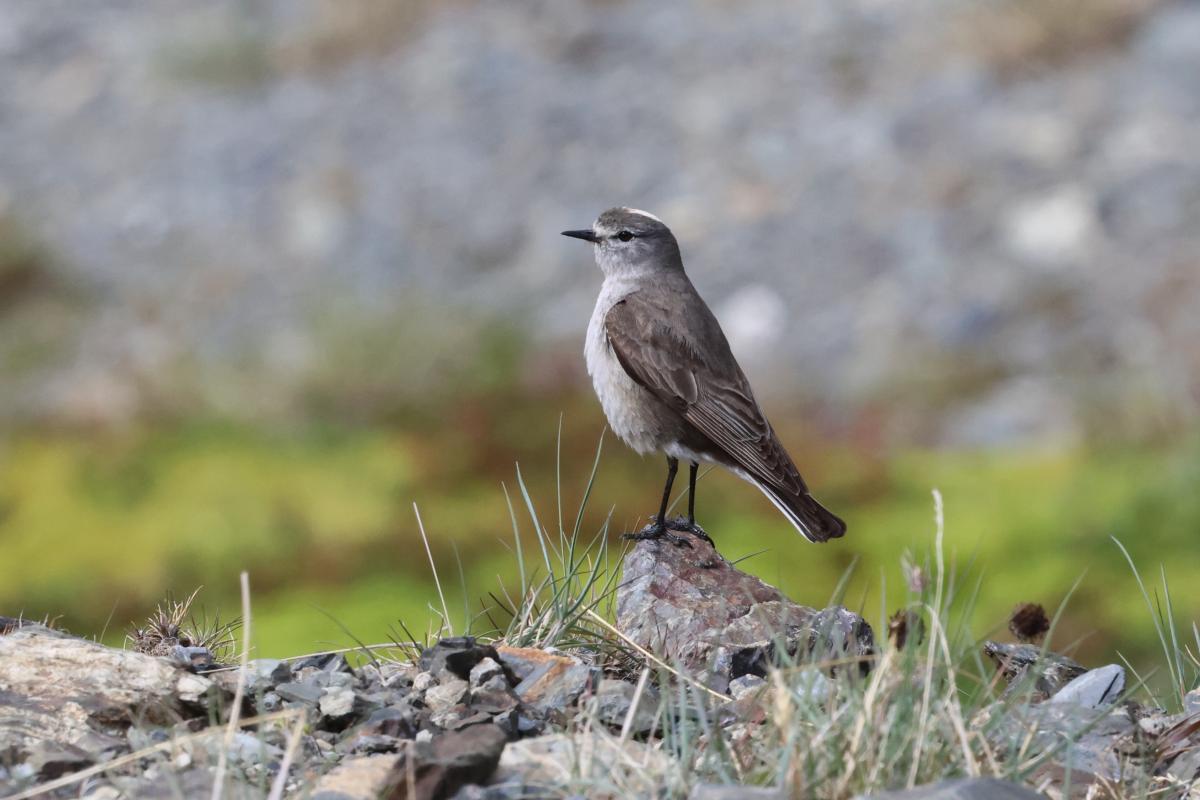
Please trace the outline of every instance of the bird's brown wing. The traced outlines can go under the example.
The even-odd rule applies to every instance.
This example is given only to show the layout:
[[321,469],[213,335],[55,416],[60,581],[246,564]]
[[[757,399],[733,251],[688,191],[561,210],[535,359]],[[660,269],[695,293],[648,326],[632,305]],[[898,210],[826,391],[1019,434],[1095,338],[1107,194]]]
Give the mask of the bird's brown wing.
[[607,340],[622,367],[631,378],[668,405],[720,449],[725,458],[757,480],[789,495],[806,495],[807,487],[758,405],[711,312],[700,302],[693,319],[672,322],[677,310],[665,308],[636,291],[615,304],[604,317]]

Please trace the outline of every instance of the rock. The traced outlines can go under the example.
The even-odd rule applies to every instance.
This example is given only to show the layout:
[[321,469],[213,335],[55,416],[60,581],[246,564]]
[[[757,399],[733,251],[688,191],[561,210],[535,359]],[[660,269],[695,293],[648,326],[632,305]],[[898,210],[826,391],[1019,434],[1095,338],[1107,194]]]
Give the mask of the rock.
[[788,800],[788,794],[782,790],[772,788],[730,785],[708,784],[699,784],[694,787],[688,795],[688,800]]
[[504,674],[504,669],[498,661],[489,657],[485,657],[470,670],[469,677],[470,685],[474,688],[480,688],[498,678],[503,681],[506,688],[508,684]]
[[[282,758],[283,753],[280,748],[269,743],[256,735],[242,731],[237,731],[231,738],[228,751],[228,756],[231,762],[246,765],[251,764],[277,762]],[[219,737],[216,741],[220,743]]]
[[412,688],[415,693],[422,695],[438,683],[437,679],[432,673],[422,671],[415,676],[413,681]]
[[1196,714],[1200,714],[1200,687],[1186,693],[1183,704],[1185,714],[1191,715]]
[[104,753],[124,746],[124,732],[133,724],[171,724],[187,704],[178,697],[181,678],[187,676],[184,688],[190,698],[207,693],[208,679],[189,674],[167,660],[113,648],[52,632],[39,626],[26,626],[0,638],[0,716],[7,723],[0,727],[0,753],[11,748],[20,752],[41,741],[76,747],[97,759]]
[[432,713],[437,714],[444,713],[462,703],[466,698],[469,689],[469,685],[466,680],[451,678],[445,682],[431,688],[425,693],[425,702]]
[[1045,699],[1055,694],[1071,681],[1087,672],[1086,668],[1071,659],[1048,651],[1044,652],[1037,646],[1024,644],[1011,645],[986,640],[983,651],[996,665],[1007,686],[1004,696],[1008,697],[1015,692],[1028,691],[1032,692],[1034,702]]
[[[383,662],[377,669],[382,685],[387,688],[398,688],[412,686],[414,680],[419,671],[417,665],[406,663]],[[367,666],[372,669],[376,669],[372,664]]]
[[[874,653],[874,641],[872,629],[861,616],[840,606],[835,606],[821,610],[808,624],[807,650],[802,653],[809,660],[816,662],[841,662],[858,658],[864,675],[868,670],[871,663],[865,659]],[[797,653],[790,651],[793,656]]]
[[213,655],[207,647],[184,646],[176,644],[172,649],[170,657],[177,664],[194,672],[204,672],[222,666],[215,662]]
[[544,732],[545,724],[542,719],[531,715],[531,709],[522,706],[497,714],[493,719],[493,723],[507,734],[512,740],[532,736],[538,736]]
[[201,676],[192,674],[184,674],[179,677],[176,686],[176,694],[183,703],[194,705],[200,705],[213,687],[213,682]]
[[1022,785],[994,778],[967,778],[939,782],[906,790],[884,792],[858,796],[860,800],[1044,800],[1044,796]]
[[505,748],[506,736],[498,727],[489,724],[468,727],[461,730],[438,735],[428,742],[418,741],[397,759],[390,772],[388,792],[384,795],[389,800],[424,800],[450,797],[464,785],[485,782],[494,772]]
[[617,625],[631,640],[700,676],[707,676],[708,683],[723,692],[730,680],[744,674],[764,674],[776,655],[775,642],[783,642],[790,654],[819,659],[841,658],[848,654],[861,657],[873,652],[873,636],[869,626],[859,616],[840,608],[821,612],[796,604],[772,586],[735,568],[702,539],[686,534],[693,545],[689,549],[651,541],[638,542],[624,559],[622,583],[617,591]]
[[357,736],[344,744],[344,749],[357,755],[384,753],[390,753],[398,751],[402,745],[402,740],[396,736],[378,735]]
[[584,691],[592,687],[599,678],[599,670],[573,657],[551,653],[533,648],[499,647],[499,658],[520,681],[513,689],[521,701],[543,713],[562,712],[574,704]]
[[739,700],[748,695],[756,692],[767,684],[765,679],[757,675],[747,674],[738,677],[732,680],[729,685],[729,692],[735,700]]
[[494,715],[513,709],[520,704],[520,700],[512,690],[505,686],[500,689],[488,688],[472,690],[470,694],[469,703],[471,708],[476,711]]
[[549,790],[560,790],[568,783],[602,780],[606,786],[623,786],[628,797],[656,797],[660,778],[671,766],[671,759],[658,749],[636,741],[621,742],[615,737],[582,732],[577,734],[552,734],[511,743],[505,750],[490,785],[510,792],[510,796],[543,796]]
[[[622,729],[636,695],[636,686],[625,681],[610,679],[601,679],[593,699],[597,719],[607,725],[615,729]],[[636,736],[647,734],[653,730],[659,704],[657,691],[647,686],[643,691],[631,722],[630,733]]]
[[421,670],[431,673],[441,681],[446,680],[447,674],[462,680],[469,680],[472,670],[486,658],[499,665],[500,659],[495,646],[478,644],[474,637],[465,636],[442,639],[433,646],[424,650],[421,655],[419,665]]
[[410,738],[415,735],[417,728],[412,709],[408,707],[388,706],[371,712],[364,723],[357,730],[355,735],[382,735],[391,737]]
[[318,704],[318,708],[322,717],[328,721],[336,723],[346,721],[353,713],[355,708],[356,696],[353,690],[348,687],[328,687],[323,691]]
[[277,686],[275,692],[282,700],[295,703],[302,703],[315,706],[320,702],[324,689],[314,683],[291,682]]
[[374,800],[389,788],[389,781],[400,755],[382,754],[346,759],[328,773],[321,777],[314,787],[310,800]]
[[283,709],[283,700],[278,693],[272,691],[264,694],[261,700],[257,705],[257,709],[263,713],[269,713]]
[[[195,767],[166,774],[160,770],[152,768],[142,774],[133,776],[116,776],[111,779],[123,798],[136,798],[140,800],[177,800],[181,798],[203,798],[211,796],[214,780],[213,770],[203,767]],[[224,796],[234,798],[254,796],[250,786],[231,775],[227,775]]]
[[1051,696],[1048,702],[1055,703],[1074,703],[1089,708],[1097,708],[1110,705],[1119,699],[1124,689],[1125,683],[1124,669],[1119,665],[1113,664],[1091,670],[1072,680]]
[[1001,701],[983,712],[973,724],[983,724],[988,731],[987,735],[997,748],[1006,752],[1053,752],[1051,760],[1039,767],[1033,778],[1061,786],[1069,779],[1073,791],[1081,791],[1090,786],[1126,783],[1135,786],[1141,781],[1149,780],[1149,770],[1153,764],[1146,742],[1126,709],[1118,708],[1110,712],[1096,711],[1074,703],[1039,703],[1032,705],[1015,705]]
[[50,780],[90,766],[95,760],[90,754],[81,748],[49,741],[36,742],[28,751],[25,762],[40,780]]
[[264,690],[293,680],[293,671],[291,666],[288,662],[277,659],[258,659],[248,662],[247,667],[248,678],[246,687],[246,691],[255,691]]
[[327,653],[300,658],[290,662],[290,667],[293,673],[299,673],[305,670],[310,669],[326,673],[351,672],[349,664],[343,655],[339,653]]

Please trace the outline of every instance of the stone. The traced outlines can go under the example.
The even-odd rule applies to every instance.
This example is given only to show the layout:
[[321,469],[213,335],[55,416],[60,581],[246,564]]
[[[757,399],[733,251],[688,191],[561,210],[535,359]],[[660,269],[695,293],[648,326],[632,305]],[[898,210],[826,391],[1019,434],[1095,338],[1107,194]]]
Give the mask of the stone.
[[212,681],[198,675],[190,674],[184,674],[179,677],[176,686],[176,694],[182,702],[193,705],[198,705],[202,703],[214,685]]
[[[593,698],[597,720],[615,729],[622,729],[636,696],[636,687],[628,682],[606,678],[601,680]],[[639,736],[650,733],[654,729],[659,703],[657,691],[647,686],[643,691],[632,719],[629,731],[631,735]]]
[[36,742],[28,751],[25,763],[29,765],[40,780],[50,780],[90,766],[95,760],[90,754],[81,748],[48,741]]
[[188,676],[188,686],[197,689],[208,679],[186,673],[170,661],[130,651],[119,650],[31,625],[21,627],[0,638],[0,716],[7,723],[0,727],[0,753],[10,748],[20,752],[41,741],[77,748],[95,757],[124,745],[124,732],[133,724],[171,724],[188,705],[178,697],[181,676]]
[[371,712],[363,723],[356,731],[356,735],[382,735],[391,737],[410,738],[415,735],[417,728],[412,709],[407,707],[390,706],[377,709]]
[[278,685],[274,691],[282,700],[295,703],[302,703],[314,706],[318,704],[324,691],[322,687],[308,682],[293,682]]
[[280,748],[265,741],[256,735],[242,731],[234,732],[229,744],[228,755],[231,763],[248,764],[278,762],[282,757],[283,753]]
[[466,699],[469,689],[469,685],[466,680],[451,678],[445,682],[431,688],[425,693],[425,703],[432,713],[437,714],[444,713],[460,704]]
[[1004,694],[1006,698],[1015,693],[1029,691],[1034,702],[1043,700],[1053,695],[1073,680],[1087,672],[1086,668],[1071,659],[1029,644],[1004,644],[986,640],[983,647],[984,652],[995,664],[1007,686]]
[[499,666],[500,658],[495,647],[478,643],[473,636],[444,638],[422,652],[419,662],[420,669],[431,673],[441,681],[446,680],[446,673],[462,680],[469,680],[472,671],[482,660],[489,659]]
[[906,790],[890,791],[857,796],[859,800],[1044,800],[1044,796],[1022,785],[994,778],[967,778],[943,781]]
[[388,789],[393,770],[400,756],[393,754],[378,754],[346,759],[320,778],[313,789],[311,800],[374,800]]
[[318,704],[319,713],[330,720],[339,721],[344,720],[352,715],[355,708],[356,696],[353,690],[347,687],[328,687],[323,691]]
[[541,797],[549,790],[559,789],[569,782],[603,781],[604,785],[624,787],[626,797],[657,797],[660,778],[671,766],[671,759],[660,750],[634,740],[622,742],[616,737],[585,732],[574,734],[551,734],[510,743],[504,752],[490,786],[506,789],[514,796]]
[[1125,686],[1125,671],[1120,665],[1112,664],[1090,670],[1072,680],[1051,696],[1047,702],[1054,703],[1074,703],[1089,708],[1098,708],[1112,704],[1120,698]]
[[179,665],[194,672],[204,672],[222,666],[216,663],[210,650],[206,647],[185,646],[176,644],[173,648],[169,657]]
[[973,724],[990,724],[987,736],[998,749],[1007,752],[1053,752],[1052,758],[1040,766],[1031,779],[1061,786],[1069,779],[1073,791],[1082,791],[1091,786],[1149,781],[1149,769],[1154,765],[1145,738],[1125,708],[1116,708],[1110,711],[1090,709],[1075,703],[1039,703],[1031,705],[1015,705],[1002,701],[985,710]]
[[731,785],[707,784],[697,784],[688,795],[688,800],[788,800],[788,794],[781,790],[772,788]]
[[[288,662],[278,659],[256,659],[247,662],[247,670],[246,693],[253,693],[268,690],[278,685],[291,682],[293,678],[293,670]],[[229,673],[236,678],[237,673],[235,669]]]
[[438,683],[437,679],[432,673],[423,671],[415,675],[412,686],[414,693],[423,694]]
[[1186,693],[1183,704],[1185,714],[1191,715],[1200,714],[1200,686]]
[[377,669],[383,686],[389,688],[411,686],[419,670],[416,665],[408,663],[382,662]]
[[380,735],[375,734],[358,736],[348,742],[345,749],[354,754],[368,754],[397,752],[402,745],[402,740],[396,736]]
[[304,657],[290,662],[290,667],[293,673],[299,673],[304,670],[311,669],[327,673],[350,672],[350,666],[342,653],[327,653]]
[[534,716],[535,712],[527,707],[522,706],[497,714],[493,719],[493,723],[507,734],[513,740],[526,737],[541,735],[545,729],[545,721],[539,717]]
[[845,609],[831,609],[821,612],[797,604],[758,578],[742,572],[720,556],[708,542],[686,533],[692,547],[678,547],[658,541],[640,541],[625,555],[622,582],[617,591],[617,627],[635,643],[681,666],[722,692],[731,680],[743,674],[765,675],[768,666],[778,658],[776,642],[782,644],[790,656],[827,660],[870,655],[873,651],[873,634],[865,621]]
[[765,679],[757,675],[749,674],[744,674],[732,680],[729,685],[729,691],[732,697],[736,700],[740,700],[744,697],[756,692],[766,685]]
[[509,666],[513,674],[520,679],[513,690],[522,702],[543,713],[563,712],[576,702],[584,691],[592,687],[599,678],[599,670],[571,656],[555,654],[532,648],[499,647],[498,652],[501,662]]
[[426,742],[418,741],[399,757],[392,767],[387,791],[383,796],[389,800],[422,800],[450,797],[464,785],[486,782],[496,769],[506,745],[506,735],[498,728],[490,723],[441,734]]
[[498,661],[489,657],[485,657],[472,668],[469,673],[469,683],[475,689],[491,683],[496,678],[502,679],[504,687],[508,685],[504,675],[504,670]]
[[[112,777],[112,782],[120,791],[122,798],[136,798],[140,800],[177,800],[181,798],[203,798],[211,796],[214,780],[213,770],[202,767],[195,767],[165,774],[161,770],[151,769],[140,775]],[[251,786],[231,775],[227,775],[224,796],[234,798],[253,796]]]

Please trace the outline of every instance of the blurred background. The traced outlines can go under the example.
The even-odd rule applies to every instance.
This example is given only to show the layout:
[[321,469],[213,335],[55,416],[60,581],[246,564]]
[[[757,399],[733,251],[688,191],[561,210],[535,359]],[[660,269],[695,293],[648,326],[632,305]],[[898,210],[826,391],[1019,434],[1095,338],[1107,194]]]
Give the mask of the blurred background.
[[[1169,579],[1177,616],[1190,624],[1200,605],[1200,3],[1162,0],[809,0],[805,2],[600,0],[482,3],[465,0],[92,0],[0,1],[0,614],[57,617],[67,629],[112,641],[170,591],[236,616],[238,571],[250,570],[258,654],[280,656],[386,638],[399,621],[423,631],[435,593],[411,505],[418,502],[457,624],[515,571],[506,484],[529,548],[534,540],[513,479],[518,462],[544,522],[574,518],[605,423],[583,370],[582,337],[601,280],[587,247],[558,235],[618,203],[653,210],[677,232],[692,279],[712,305],[771,417],[818,495],[850,522],[849,537],[821,548],[803,543],[757,491],[717,471],[702,480],[697,512],[724,552],[806,604],[823,605],[852,564],[845,601],[875,620],[902,598],[904,550],[920,561],[933,543],[933,487],[946,498],[946,548],[969,595],[978,583],[975,632],[996,634],[1018,601],[1058,606],[1078,579],[1057,639],[1086,661],[1152,662],[1157,638],[1135,578],[1110,536],[1126,544],[1152,589]],[[656,505],[664,465],[632,455],[609,436],[584,524],[590,534],[612,513],[612,536],[640,526]]]

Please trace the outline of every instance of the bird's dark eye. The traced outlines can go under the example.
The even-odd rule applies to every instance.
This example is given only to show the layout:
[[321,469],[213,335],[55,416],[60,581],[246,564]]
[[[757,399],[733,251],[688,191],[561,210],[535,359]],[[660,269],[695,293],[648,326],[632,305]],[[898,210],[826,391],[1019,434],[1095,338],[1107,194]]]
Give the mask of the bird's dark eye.
[[635,238],[634,234],[627,230],[621,230],[617,235],[618,239],[623,242],[627,242]]

